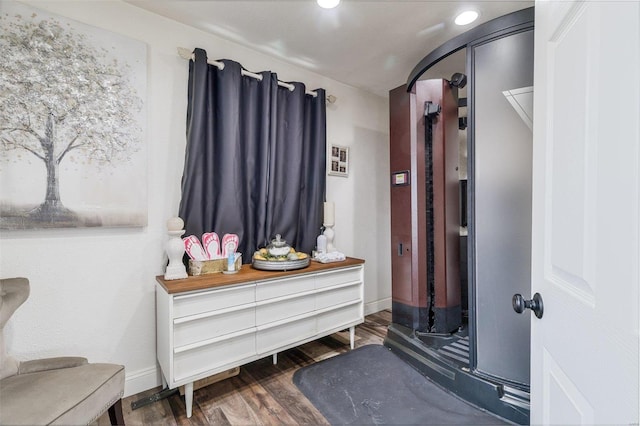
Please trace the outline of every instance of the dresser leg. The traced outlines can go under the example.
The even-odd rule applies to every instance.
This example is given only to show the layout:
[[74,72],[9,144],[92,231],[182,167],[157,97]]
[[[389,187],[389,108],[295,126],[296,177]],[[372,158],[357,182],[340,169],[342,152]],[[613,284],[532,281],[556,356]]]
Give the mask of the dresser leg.
[[278,358],[278,354],[276,353],[275,352],[272,356],[272,360],[274,366],[275,364],[276,366]]
[[192,416],[193,391],[193,382],[185,384],[185,401],[186,413],[188,419]]
[[349,328],[350,338],[350,347],[353,351],[355,344],[355,326],[353,326]]

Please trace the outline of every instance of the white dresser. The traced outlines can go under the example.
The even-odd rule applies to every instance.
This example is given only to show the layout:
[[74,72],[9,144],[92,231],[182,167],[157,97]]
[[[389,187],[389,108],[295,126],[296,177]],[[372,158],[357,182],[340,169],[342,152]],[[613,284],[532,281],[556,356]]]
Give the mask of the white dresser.
[[185,401],[187,416],[192,417],[193,382],[218,373],[267,356],[273,356],[273,361],[277,363],[277,353],[300,344],[349,328],[353,350],[355,325],[362,323],[364,319],[363,292],[363,260],[348,258],[343,262],[324,264],[313,262],[307,268],[295,271],[259,271],[246,264],[236,275],[210,274],[179,280],[166,280],[161,276],[157,276],[156,295],[157,321],[157,357],[165,380],[169,388],[185,385]]

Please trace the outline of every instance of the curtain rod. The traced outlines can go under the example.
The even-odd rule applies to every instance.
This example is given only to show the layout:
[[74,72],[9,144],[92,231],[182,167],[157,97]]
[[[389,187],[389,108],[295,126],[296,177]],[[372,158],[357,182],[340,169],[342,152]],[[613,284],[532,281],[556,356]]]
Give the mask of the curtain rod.
[[[195,55],[188,49],[179,47],[177,48],[179,56],[184,59],[191,60],[195,60]],[[244,76],[248,76],[256,79],[260,81],[263,79],[262,75],[251,72],[241,68],[241,74]],[[217,61],[208,59],[207,62],[208,64],[216,66],[220,70],[224,69],[224,63]],[[278,85],[286,88],[293,92],[295,85],[288,83],[278,80]],[[334,95],[328,95],[326,99],[329,103],[333,104],[337,99]],[[305,94],[317,97],[317,92],[313,91],[306,90]]]

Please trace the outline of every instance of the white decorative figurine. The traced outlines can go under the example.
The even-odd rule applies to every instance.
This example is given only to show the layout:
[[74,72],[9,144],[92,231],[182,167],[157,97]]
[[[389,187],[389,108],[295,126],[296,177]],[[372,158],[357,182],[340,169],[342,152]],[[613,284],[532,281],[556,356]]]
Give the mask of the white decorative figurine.
[[185,233],[183,220],[179,217],[172,217],[167,222],[167,228],[169,236],[169,239],[166,244],[165,248],[168,256],[169,262],[164,275],[164,278],[168,280],[183,279],[188,277],[185,266],[182,261],[183,256],[185,252],[184,244],[181,236]]

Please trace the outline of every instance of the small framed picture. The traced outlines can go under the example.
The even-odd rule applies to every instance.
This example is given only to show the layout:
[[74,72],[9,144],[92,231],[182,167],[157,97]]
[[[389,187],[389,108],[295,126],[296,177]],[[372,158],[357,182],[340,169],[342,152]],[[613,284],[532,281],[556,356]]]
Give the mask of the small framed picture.
[[332,175],[346,177],[348,176],[349,168],[349,148],[335,145],[331,145],[331,149],[330,166],[329,175]]

